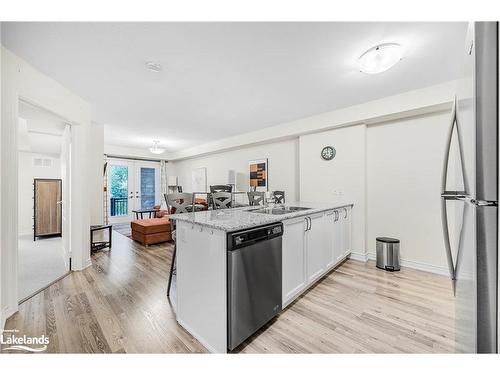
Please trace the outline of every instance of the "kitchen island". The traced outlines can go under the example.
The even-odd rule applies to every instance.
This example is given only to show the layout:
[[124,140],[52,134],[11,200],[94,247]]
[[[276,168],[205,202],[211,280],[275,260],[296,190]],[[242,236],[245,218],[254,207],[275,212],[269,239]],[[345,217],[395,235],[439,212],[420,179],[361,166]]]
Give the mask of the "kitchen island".
[[325,203],[295,202],[281,206],[265,208],[259,207],[205,211],[169,216],[176,221],[177,271],[176,281],[177,289],[177,321],[210,351],[217,353],[226,353],[228,346],[228,234],[282,222],[281,297],[281,308],[285,307],[328,272],[350,255],[352,203]]

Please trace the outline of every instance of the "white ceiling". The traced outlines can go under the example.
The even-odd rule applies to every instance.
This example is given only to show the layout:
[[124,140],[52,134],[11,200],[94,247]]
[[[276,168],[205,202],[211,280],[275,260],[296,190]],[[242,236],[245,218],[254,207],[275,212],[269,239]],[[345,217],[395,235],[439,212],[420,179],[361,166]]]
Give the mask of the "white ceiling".
[[20,100],[19,105],[19,140],[18,149],[21,151],[54,155],[58,157],[61,151],[62,143],[62,136],[66,125],[64,120],[54,115],[49,112],[33,106]]
[[[466,30],[466,23],[138,23],[4,23],[2,27],[3,44],[8,48],[91,103],[93,107],[95,121],[105,124],[105,141],[109,144],[149,148],[153,139],[159,139],[168,150],[172,151],[226,137],[454,79],[458,77],[460,57]],[[404,59],[392,69],[378,75],[368,75],[357,71],[356,60],[367,49],[381,42],[399,42],[406,50]],[[164,71],[155,73],[145,69],[145,61],[161,62]]]

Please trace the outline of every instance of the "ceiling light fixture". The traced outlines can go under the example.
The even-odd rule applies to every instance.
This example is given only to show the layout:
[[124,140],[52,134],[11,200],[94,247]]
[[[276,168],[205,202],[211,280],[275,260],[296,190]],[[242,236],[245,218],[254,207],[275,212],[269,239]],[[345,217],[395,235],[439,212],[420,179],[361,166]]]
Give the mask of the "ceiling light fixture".
[[160,63],[151,61],[147,61],[146,64],[145,63],[147,69],[153,72],[158,73],[162,70],[162,66]]
[[153,142],[153,146],[150,148],[149,149],[150,152],[154,154],[161,154],[165,152],[165,149],[159,147],[159,142],[158,140],[154,140]]
[[401,60],[403,56],[403,51],[401,45],[394,43],[384,43],[376,46],[368,50],[359,57],[358,64],[360,71],[369,74],[375,74],[383,72],[391,68]]

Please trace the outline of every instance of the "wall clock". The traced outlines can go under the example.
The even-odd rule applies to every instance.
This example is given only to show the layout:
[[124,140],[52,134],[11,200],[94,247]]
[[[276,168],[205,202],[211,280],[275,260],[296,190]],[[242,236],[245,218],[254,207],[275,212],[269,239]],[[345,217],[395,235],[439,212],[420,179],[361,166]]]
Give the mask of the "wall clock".
[[326,146],[322,149],[321,154],[321,156],[323,159],[328,161],[333,159],[336,155],[336,150],[334,147],[330,146]]

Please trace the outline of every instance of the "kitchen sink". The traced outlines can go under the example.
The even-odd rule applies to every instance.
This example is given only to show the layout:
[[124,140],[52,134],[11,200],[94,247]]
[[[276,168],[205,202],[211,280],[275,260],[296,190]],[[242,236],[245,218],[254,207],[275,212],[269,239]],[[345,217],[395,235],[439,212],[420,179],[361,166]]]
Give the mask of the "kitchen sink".
[[288,206],[283,207],[263,208],[249,210],[248,212],[261,214],[280,215],[286,214],[288,213],[306,210],[307,210],[311,209],[306,207]]
[[289,207],[285,207],[286,210],[293,211],[299,211],[312,209],[307,207],[301,207],[291,206]]

